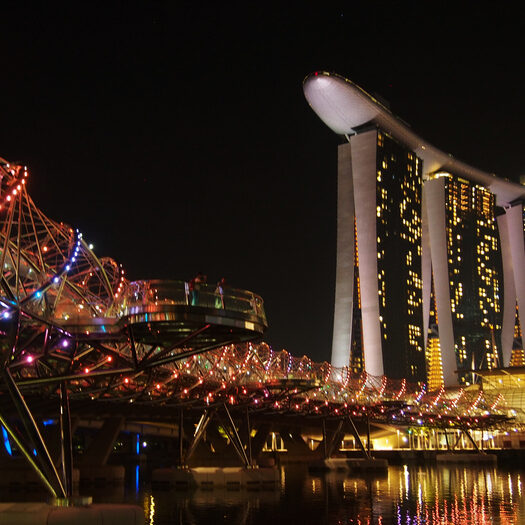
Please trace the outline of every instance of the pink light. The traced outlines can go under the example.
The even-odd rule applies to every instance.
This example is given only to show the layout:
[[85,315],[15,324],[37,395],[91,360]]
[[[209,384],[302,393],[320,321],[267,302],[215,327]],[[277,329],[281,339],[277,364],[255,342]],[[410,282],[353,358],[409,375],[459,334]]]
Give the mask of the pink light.
[[32,363],[34,359],[33,357],[29,355],[29,356],[26,357],[26,361],[29,363]]

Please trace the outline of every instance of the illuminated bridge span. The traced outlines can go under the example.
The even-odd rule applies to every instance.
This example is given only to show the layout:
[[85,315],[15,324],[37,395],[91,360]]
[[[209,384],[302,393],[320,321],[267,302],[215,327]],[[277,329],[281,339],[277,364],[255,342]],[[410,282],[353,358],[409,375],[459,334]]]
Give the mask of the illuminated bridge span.
[[[0,160],[0,205],[1,223],[0,246],[0,422],[52,493],[61,496],[71,494],[72,464],[69,399],[77,403],[99,401],[122,407],[177,407],[200,413],[220,406],[243,411],[341,419],[349,417],[401,425],[427,425],[445,428],[489,428],[507,419],[509,412],[501,395],[492,396],[482,391],[451,390],[428,393],[424,386],[363,375],[352,375],[347,368],[335,369],[327,363],[314,363],[308,357],[296,358],[285,351],[275,352],[266,344],[252,342],[260,338],[267,326],[262,298],[250,292],[228,288],[221,291],[205,284],[195,287],[180,281],[127,281],[123,267],[111,259],[98,257],[79,231],[47,218],[35,205],[26,190],[27,169]],[[30,409],[30,399],[59,399],[62,440],[62,474],[58,473]]]

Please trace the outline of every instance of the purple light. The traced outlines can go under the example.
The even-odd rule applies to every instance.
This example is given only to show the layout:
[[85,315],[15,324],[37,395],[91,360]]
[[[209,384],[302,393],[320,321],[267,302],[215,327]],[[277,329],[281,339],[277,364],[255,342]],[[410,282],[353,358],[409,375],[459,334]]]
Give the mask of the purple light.
[[65,338],[62,342],[62,346],[63,348],[67,348],[69,345],[69,341],[66,339]]
[[57,284],[60,280],[58,276],[55,276],[53,279],[53,283]]

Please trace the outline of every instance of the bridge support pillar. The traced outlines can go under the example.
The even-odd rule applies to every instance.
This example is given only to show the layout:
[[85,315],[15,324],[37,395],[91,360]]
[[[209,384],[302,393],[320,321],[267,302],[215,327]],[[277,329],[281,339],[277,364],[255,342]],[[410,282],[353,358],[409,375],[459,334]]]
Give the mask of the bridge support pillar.
[[210,422],[213,415],[213,411],[205,410],[200,419],[198,423],[192,440],[186,453],[184,460],[184,465],[187,465],[197,446],[201,440]]
[[331,458],[339,449],[339,445],[344,437],[344,422],[341,418],[335,430],[328,430],[324,432],[325,440],[326,438],[325,455],[325,459]]
[[179,424],[178,447],[178,459],[179,467],[182,467],[184,464],[184,449],[183,451],[184,445],[183,439],[184,429],[184,415],[183,410],[184,409],[180,408],[179,413]]
[[234,448],[237,454],[245,467],[250,467],[250,461],[247,454],[232,417],[228,408],[226,404],[223,404],[224,411],[226,416],[226,420],[222,420],[219,415],[219,419],[222,426]]
[[251,426],[249,413],[249,409],[247,407],[246,410],[245,414],[246,430],[246,443],[247,455],[250,467],[251,466],[253,465],[252,451],[251,434]]
[[253,458],[257,459],[261,452],[266,442],[269,433],[271,428],[269,424],[263,423],[258,426],[257,432],[251,442],[252,454]]
[[[353,435],[355,440],[359,446],[364,456],[368,459],[370,459],[370,450],[368,445],[366,449],[358,432],[354,422],[352,418],[349,416],[350,429]],[[369,438],[368,441],[370,441]]]
[[124,417],[113,417],[105,420],[104,424],[95,437],[88,449],[84,454],[81,462],[82,466],[102,466],[106,465],[109,456],[113,449],[113,446],[116,439],[124,424]]
[[474,449],[478,452],[484,453],[484,451],[482,449],[481,452],[477,444],[473,438],[469,430],[465,429],[463,429],[463,432],[467,437],[470,441],[474,447]]
[[0,375],[0,384],[7,393],[2,399],[2,408],[7,408],[7,404],[15,411],[22,422],[20,429],[11,424],[0,411],[0,422],[4,427],[23,455],[54,497],[66,497],[66,491],[42,435],[24,398],[17,386],[8,368],[5,368]]
[[71,497],[73,493],[73,464],[72,441],[72,429],[70,411],[68,390],[67,389],[67,383],[63,381],[60,386],[60,426],[61,448],[61,458],[63,478],[67,497]]
[[291,430],[285,427],[283,428],[279,428],[279,433],[283,441],[285,446],[288,451],[288,456],[297,456],[301,457],[306,456],[310,456],[313,454],[298,431],[293,429]]
[[[60,422],[57,424],[50,425],[43,427],[42,432],[43,436],[48,446],[51,457],[58,469],[62,463],[62,450],[60,426]],[[73,436],[78,426],[78,418],[71,418],[71,436]]]

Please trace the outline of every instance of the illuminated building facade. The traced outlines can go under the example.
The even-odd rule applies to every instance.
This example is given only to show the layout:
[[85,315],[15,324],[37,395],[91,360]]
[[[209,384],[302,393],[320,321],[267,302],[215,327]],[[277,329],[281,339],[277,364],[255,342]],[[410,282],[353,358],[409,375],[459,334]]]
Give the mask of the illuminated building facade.
[[[347,144],[340,146],[340,167],[339,171],[340,207],[343,215],[340,219],[339,238],[342,272],[338,272],[339,293],[344,291],[348,294],[338,302],[344,306],[335,312],[338,317],[346,316],[346,322],[352,325],[351,336],[346,325],[340,334],[352,348],[351,367],[357,372],[364,359],[368,371],[375,361],[373,375],[386,375],[393,378],[408,378],[413,381],[425,381],[426,373],[422,324],[421,234],[421,183],[422,161],[382,130],[372,128],[352,136]],[[345,351],[335,366],[347,366],[349,351]],[[380,354],[381,360],[374,359]]]
[[523,207],[525,188],[460,162],[422,139],[378,101],[350,81],[331,73],[317,72],[305,78],[303,89],[310,106],[331,129],[347,140],[338,149],[338,225],[336,287],[332,357],[333,366],[348,366],[357,371],[361,365],[368,374],[427,381],[432,371],[432,383],[450,385],[472,381],[472,370],[509,365],[514,341],[516,310],[525,312],[525,261]]
[[525,367],[525,353],[523,349],[523,342],[521,328],[519,321],[519,311],[516,306],[516,317],[514,329],[514,338],[510,362],[510,367]]
[[444,386],[443,367],[441,350],[437,323],[438,323],[437,311],[435,301],[435,294],[434,287],[432,287],[431,294],[431,300],[429,316],[429,327],[427,331],[426,354],[427,376],[429,391],[436,391]]
[[[467,384],[474,382],[473,370],[492,368],[499,365],[500,358],[496,342],[501,330],[500,290],[502,286],[501,261],[495,214],[495,196],[485,188],[448,172],[428,174],[423,191],[425,196],[423,242],[423,268],[427,278],[433,282],[432,294],[437,311],[435,327],[440,341],[440,349],[451,360],[454,356],[456,361],[449,364],[458,370],[460,383]],[[432,315],[425,317],[425,333],[429,332],[427,323],[432,319]],[[429,290],[426,286],[425,305],[430,301]],[[439,220],[444,214],[444,222]]]

